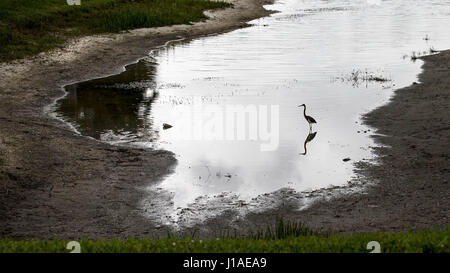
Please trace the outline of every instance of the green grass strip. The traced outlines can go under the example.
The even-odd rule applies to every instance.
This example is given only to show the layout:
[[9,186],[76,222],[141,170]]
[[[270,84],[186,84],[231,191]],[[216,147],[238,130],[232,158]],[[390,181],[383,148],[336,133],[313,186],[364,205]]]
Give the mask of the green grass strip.
[[[203,240],[187,238],[145,239],[113,240],[80,240],[81,252],[86,253],[168,253],[286,253],[368,253],[367,244],[371,241],[376,241],[380,243],[382,253],[448,253],[450,249],[450,228],[419,231],[409,231],[394,233],[341,234],[331,235],[312,235],[290,236],[280,239],[230,238],[218,238]],[[69,241],[61,240],[45,241],[39,240],[21,241],[3,238],[0,242],[0,252],[12,252],[16,253],[43,252],[58,253],[71,252],[65,248]]]

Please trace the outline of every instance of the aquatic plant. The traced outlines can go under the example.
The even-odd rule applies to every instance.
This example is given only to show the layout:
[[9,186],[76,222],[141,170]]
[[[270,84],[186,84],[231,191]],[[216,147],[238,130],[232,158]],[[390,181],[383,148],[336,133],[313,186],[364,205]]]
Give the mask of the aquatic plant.
[[338,80],[342,82],[348,82],[352,84],[354,86],[358,86],[363,83],[376,82],[384,83],[385,82],[392,81],[391,79],[387,77],[380,74],[377,74],[373,72],[366,69],[365,70],[357,69],[353,69],[349,74],[340,76],[335,78],[335,80]]

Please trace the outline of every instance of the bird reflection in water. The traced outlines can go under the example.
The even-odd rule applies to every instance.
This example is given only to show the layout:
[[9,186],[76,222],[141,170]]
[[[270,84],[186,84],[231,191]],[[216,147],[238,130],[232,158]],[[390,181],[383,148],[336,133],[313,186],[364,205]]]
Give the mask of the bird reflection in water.
[[307,153],[307,143],[308,143],[314,139],[317,133],[318,132],[312,132],[310,131],[307,137],[304,142],[304,153],[301,153],[301,155],[306,155]]

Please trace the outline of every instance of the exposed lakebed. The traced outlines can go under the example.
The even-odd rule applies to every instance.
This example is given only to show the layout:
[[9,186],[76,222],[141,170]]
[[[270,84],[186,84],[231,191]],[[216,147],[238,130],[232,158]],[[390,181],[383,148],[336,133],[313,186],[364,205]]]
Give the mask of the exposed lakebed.
[[[370,137],[374,130],[361,124],[360,115],[388,101],[394,89],[412,84],[420,70],[421,61],[413,62],[410,57],[430,50],[449,47],[450,2],[436,1],[300,1],[286,0],[267,7],[280,12],[268,17],[253,21],[251,27],[187,42],[175,42],[151,52],[147,58],[126,67],[126,71],[120,74],[67,86],[68,95],[59,101],[56,109],[58,116],[71,123],[81,134],[116,144],[136,145],[169,150],[176,154],[178,163],[173,173],[157,184],[147,187],[148,198],[142,200],[143,210],[148,217],[166,224],[188,224],[229,211],[246,212],[287,204],[301,208],[304,204],[298,193],[345,184],[354,177],[353,162],[373,159],[370,146],[375,145]],[[307,114],[313,116],[318,122],[311,133],[298,104],[307,104]],[[245,132],[240,136],[239,118],[226,119],[232,111],[246,113],[246,118],[241,120]],[[163,130],[164,123],[172,125],[171,129]]]

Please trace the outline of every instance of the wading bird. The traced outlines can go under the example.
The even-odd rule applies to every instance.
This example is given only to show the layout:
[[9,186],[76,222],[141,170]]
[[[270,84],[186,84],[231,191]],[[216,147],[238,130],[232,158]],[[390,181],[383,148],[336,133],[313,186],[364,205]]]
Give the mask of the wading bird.
[[309,124],[310,128],[310,132],[312,129],[312,125],[313,123],[317,123],[314,118],[313,118],[310,116],[306,115],[306,105],[304,104],[300,105],[297,107],[302,107],[303,105],[304,109],[304,117]]

